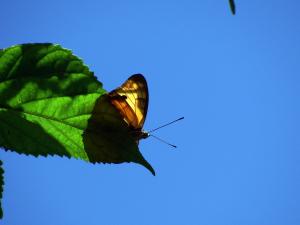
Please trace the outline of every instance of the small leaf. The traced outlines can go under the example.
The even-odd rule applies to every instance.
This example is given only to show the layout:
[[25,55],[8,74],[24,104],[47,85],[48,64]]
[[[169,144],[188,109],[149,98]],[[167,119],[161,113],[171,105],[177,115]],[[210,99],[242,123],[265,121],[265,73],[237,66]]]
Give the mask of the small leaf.
[[236,12],[236,8],[234,0],[229,0],[229,3],[232,14],[235,15]]
[[3,164],[1,160],[0,161],[0,219],[4,218],[3,217],[3,211],[1,202],[2,202],[3,191],[4,181],[4,175],[3,177],[4,171],[2,167]]

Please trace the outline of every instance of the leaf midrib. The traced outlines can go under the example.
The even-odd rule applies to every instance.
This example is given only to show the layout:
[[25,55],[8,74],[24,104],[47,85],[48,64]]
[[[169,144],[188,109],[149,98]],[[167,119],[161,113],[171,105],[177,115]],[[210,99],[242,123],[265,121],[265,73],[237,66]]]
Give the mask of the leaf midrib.
[[[83,129],[73,125],[69,123],[64,121],[66,119],[80,117],[78,116],[88,115],[92,115],[92,113],[85,113],[77,115],[72,116],[70,117],[64,118],[64,120],[60,120],[52,117],[37,113],[32,112],[24,111],[14,108],[10,108],[0,107],[0,109],[3,109],[9,111],[14,111],[23,114],[25,114],[38,117],[42,119],[55,121],[56,122],[61,123],[68,126],[72,127],[79,130],[83,130]],[[69,96],[61,96],[59,97],[54,97],[57,98],[64,98]],[[42,100],[44,99],[40,99],[38,100]],[[96,94],[94,93],[93,93],[91,94]],[[81,96],[79,95],[78,95],[76,96]],[[33,101],[38,101],[36,100],[35,100]],[[47,99],[46,97],[45,99]]]
[[[9,109],[3,108],[1,109],[6,109],[8,111],[13,111],[18,112],[22,114],[26,114],[28,115],[35,116],[42,119],[55,121],[56,122],[61,123],[65,125],[76,129],[81,131],[85,130],[70,124],[64,121],[53,118],[40,114],[30,112],[26,112],[15,109]],[[58,128],[59,127],[54,126],[55,129],[62,134],[63,134],[63,136],[70,140],[78,149],[81,149],[81,147],[69,137]],[[1,122],[3,122],[10,126],[12,126],[12,125],[7,123],[3,121]],[[29,134],[30,138],[32,137]],[[80,116],[82,115],[77,115]],[[28,136],[27,134],[26,136]]]

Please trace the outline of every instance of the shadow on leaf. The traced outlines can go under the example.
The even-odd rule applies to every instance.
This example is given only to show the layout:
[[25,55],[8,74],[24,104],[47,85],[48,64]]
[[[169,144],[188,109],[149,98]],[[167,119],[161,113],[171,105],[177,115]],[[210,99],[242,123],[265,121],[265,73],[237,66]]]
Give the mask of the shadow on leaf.
[[88,125],[83,134],[84,147],[90,161],[94,163],[100,162],[105,163],[113,163],[134,162],[144,166],[154,175],[156,174],[151,166],[143,157],[138,148],[137,144],[131,135],[130,131],[125,121],[121,118],[119,113],[110,103],[107,95],[105,94],[98,98],[98,99],[93,110],[92,115],[88,121]]

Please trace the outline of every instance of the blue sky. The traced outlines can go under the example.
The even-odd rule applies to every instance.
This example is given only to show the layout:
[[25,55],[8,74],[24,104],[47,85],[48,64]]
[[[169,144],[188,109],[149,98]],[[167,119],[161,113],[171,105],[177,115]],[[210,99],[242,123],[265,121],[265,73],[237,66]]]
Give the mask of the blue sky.
[[37,158],[1,151],[0,156],[4,163],[5,181],[3,204],[4,218],[1,224],[8,225],[92,225],[96,224],[115,225],[169,225],[198,224],[221,225],[225,224],[264,225],[300,224],[300,153],[299,128],[300,66],[299,62],[300,50],[299,1],[283,0],[262,1],[258,0],[246,1],[236,0],[237,16],[231,16],[227,0],[183,1],[98,1],[94,0],[76,1],[12,1],[1,2],[0,25],[0,49],[16,44],[32,42],[54,42],[72,50],[94,71],[106,90],[110,90],[118,86],[132,74],[141,73],[145,75],[150,89],[150,103],[145,128],[149,130],[180,116],[186,119],[155,134],[179,146],[175,150],[151,138],[140,143],[140,150],[156,170],[157,176],[153,177],[147,170],[136,164],[104,165],[92,165],[79,160],[55,157]]

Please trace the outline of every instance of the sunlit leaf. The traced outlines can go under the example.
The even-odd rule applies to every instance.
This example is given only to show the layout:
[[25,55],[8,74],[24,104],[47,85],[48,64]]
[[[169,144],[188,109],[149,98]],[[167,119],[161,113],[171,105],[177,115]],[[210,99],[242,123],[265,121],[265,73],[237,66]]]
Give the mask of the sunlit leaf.
[[144,165],[153,173],[153,169],[144,159],[138,149],[137,145],[124,125],[120,116],[105,98],[105,91],[101,84],[78,57],[74,56],[70,50],[64,49],[58,45],[46,44],[26,44],[13,47],[0,51],[0,146],[15,152],[39,156],[56,155],[79,158],[94,163],[98,162],[109,163],[135,162]]

